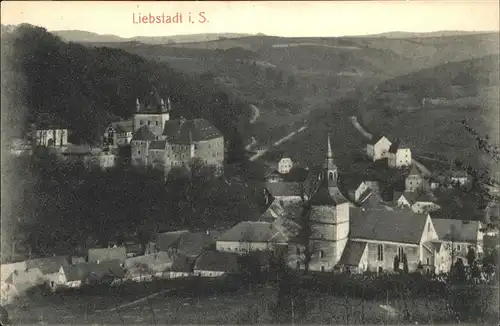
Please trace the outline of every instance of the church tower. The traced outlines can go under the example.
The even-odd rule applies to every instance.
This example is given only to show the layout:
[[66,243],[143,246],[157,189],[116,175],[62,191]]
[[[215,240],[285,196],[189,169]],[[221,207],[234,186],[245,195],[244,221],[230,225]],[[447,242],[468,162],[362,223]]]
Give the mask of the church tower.
[[310,246],[314,251],[313,257],[309,267],[311,271],[331,271],[340,259],[347,242],[349,230],[349,201],[343,196],[338,187],[338,169],[335,163],[329,135],[328,135],[326,156],[319,179],[319,186],[317,191],[311,196],[310,203],[311,207],[310,218],[312,233],[310,240]]

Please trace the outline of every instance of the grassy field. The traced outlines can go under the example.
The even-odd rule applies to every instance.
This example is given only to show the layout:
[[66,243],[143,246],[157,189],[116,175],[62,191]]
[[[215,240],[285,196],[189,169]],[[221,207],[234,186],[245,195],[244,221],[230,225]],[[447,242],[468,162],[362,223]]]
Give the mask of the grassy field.
[[[275,292],[271,287],[264,287],[251,290],[243,290],[233,293],[227,293],[223,295],[202,297],[198,300],[186,294],[165,294],[148,301],[120,309],[102,312],[96,312],[92,304],[96,298],[89,300],[81,296],[73,298],[67,298],[63,301],[45,300],[37,302],[31,302],[29,310],[11,310],[11,319],[18,324],[34,324],[41,321],[51,324],[115,324],[119,323],[128,324],[218,324],[269,323],[273,322],[269,307],[273,303]],[[402,302],[397,298],[387,298],[382,295],[380,299],[371,301],[349,298],[341,298],[330,295],[316,295],[312,294],[306,297],[307,315],[305,319],[301,319],[300,315],[296,313],[297,322],[306,323],[327,324],[331,323],[340,324],[395,324],[402,321],[401,316],[389,314],[379,306],[388,304],[398,311],[402,310]],[[411,301],[407,303],[410,311],[414,319],[423,322],[442,320],[445,315],[445,301],[432,299],[427,302],[420,300]],[[104,298],[109,302],[113,301],[117,304],[128,300],[124,298]],[[90,302],[86,312],[84,300]]]

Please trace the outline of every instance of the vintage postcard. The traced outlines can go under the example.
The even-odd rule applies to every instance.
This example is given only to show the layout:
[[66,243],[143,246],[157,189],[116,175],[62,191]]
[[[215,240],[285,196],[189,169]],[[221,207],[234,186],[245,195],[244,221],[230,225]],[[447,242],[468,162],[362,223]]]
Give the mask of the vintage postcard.
[[4,1],[1,5],[1,175],[1,325],[40,324],[149,324],[206,325],[267,324],[367,325],[376,324],[495,324],[499,321],[500,135],[500,46],[498,1],[322,1],[286,2]]

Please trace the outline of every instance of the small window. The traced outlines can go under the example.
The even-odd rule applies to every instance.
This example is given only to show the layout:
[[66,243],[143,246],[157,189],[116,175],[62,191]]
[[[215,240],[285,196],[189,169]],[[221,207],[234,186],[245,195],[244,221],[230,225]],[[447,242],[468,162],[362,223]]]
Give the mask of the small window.
[[322,249],[320,252],[320,258],[323,258],[324,256],[324,252]]
[[142,120],[140,120],[140,125],[143,125],[144,123],[144,121]]
[[147,124],[150,125],[151,125],[151,121],[148,120]]
[[426,264],[429,265],[430,265],[430,259],[428,258],[426,258]]
[[325,272],[325,267],[323,266],[321,266],[321,272]]
[[297,248],[296,250],[296,254],[299,255],[300,255],[300,248]]
[[461,251],[461,246],[459,245],[457,245],[457,250],[460,251]]
[[140,150],[138,150],[137,153],[140,154]]
[[159,126],[159,121],[156,121],[156,126]]

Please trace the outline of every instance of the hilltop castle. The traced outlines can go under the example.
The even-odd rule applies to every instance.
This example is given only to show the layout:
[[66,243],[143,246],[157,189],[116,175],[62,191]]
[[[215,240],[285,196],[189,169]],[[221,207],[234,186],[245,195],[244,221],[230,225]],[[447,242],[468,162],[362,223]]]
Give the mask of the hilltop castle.
[[208,121],[204,119],[194,119],[190,120],[182,118],[170,120],[172,109],[170,99],[165,100],[153,93],[141,103],[137,98],[136,105],[136,112],[133,118],[133,136],[131,142],[131,163],[135,166],[148,166],[162,169],[166,176],[173,167],[184,167],[189,169],[195,159],[204,165],[214,167],[216,174],[222,174],[224,159],[224,139],[221,133]]

